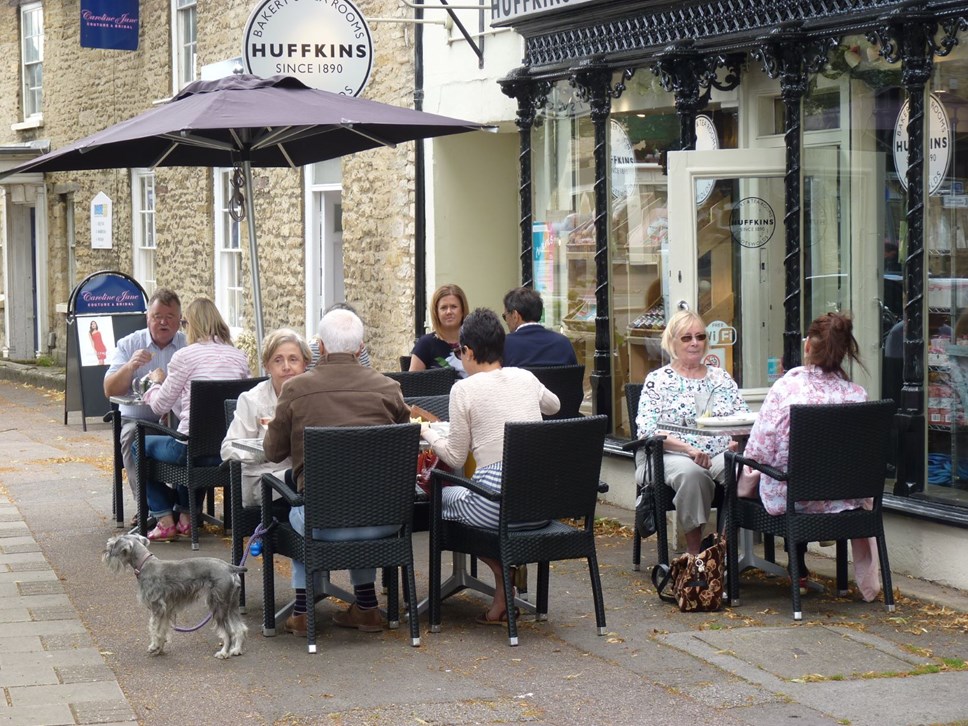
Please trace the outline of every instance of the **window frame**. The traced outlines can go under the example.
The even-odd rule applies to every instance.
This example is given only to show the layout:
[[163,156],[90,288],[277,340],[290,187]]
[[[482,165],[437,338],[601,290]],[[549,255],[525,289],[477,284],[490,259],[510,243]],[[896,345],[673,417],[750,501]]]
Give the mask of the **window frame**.
[[[37,120],[43,120],[43,73],[44,51],[44,24],[43,3],[38,1],[24,4],[20,8],[20,89],[22,100],[22,117],[24,121]],[[39,32],[29,37],[39,38],[38,47],[39,59],[27,61],[27,53],[26,16],[37,13]],[[28,65],[41,69],[39,84],[28,88]],[[36,96],[36,103],[28,103],[28,99]]]
[[[197,16],[197,0],[171,0],[171,53],[172,93],[176,94],[189,83],[197,79],[197,43],[198,39]],[[187,68],[183,54],[187,48],[192,48],[191,59],[191,68]],[[186,28],[185,18],[188,18],[187,25],[191,32],[191,38],[187,40],[183,35]]]
[[214,281],[215,303],[234,335],[246,328],[247,319],[241,233],[243,223],[232,219],[229,213],[229,203],[231,196],[231,177],[235,170],[230,167],[218,167],[213,169],[213,184],[214,190],[213,205],[214,255]]
[[134,276],[150,297],[157,287],[157,247],[156,218],[157,204],[155,172],[151,169],[139,168],[131,170],[132,218],[132,269]]

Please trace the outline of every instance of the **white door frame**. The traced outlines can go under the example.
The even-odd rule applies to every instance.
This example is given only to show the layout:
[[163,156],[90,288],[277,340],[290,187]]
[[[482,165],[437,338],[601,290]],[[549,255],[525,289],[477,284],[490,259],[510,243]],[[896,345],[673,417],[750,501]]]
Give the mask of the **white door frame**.
[[334,299],[334,291],[325,288],[322,280],[329,279],[333,262],[332,250],[326,248],[329,238],[322,239],[318,233],[321,222],[325,224],[327,220],[320,220],[316,196],[321,195],[325,197],[342,193],[341,183],[312,184],[313,165],[306,165],[304,172],[304,195],[305,283],[305,329],[308,339],[316,336],[322,310],[331,304],[342,300],[342,292],[339,300]]

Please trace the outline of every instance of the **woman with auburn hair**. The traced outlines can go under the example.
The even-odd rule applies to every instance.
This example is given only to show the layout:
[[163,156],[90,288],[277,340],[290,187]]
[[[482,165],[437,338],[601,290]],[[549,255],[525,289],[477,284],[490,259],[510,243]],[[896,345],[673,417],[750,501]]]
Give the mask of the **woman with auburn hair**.
[[432,297],[431,306],[431,315],[434,332],[422,336],[417,340],[411,353],[410,371],[420,371],[432,368],[455,368],[463,378],[465,374],[460,359],[459,333],[461,325],[469,311],[466,295],[460,287],[454,284],[446,284],[437,288]]
[[[702,436],[684,433],[671,433],[661,430],[660,420],[693,427],[700,407],[712,415],[723,416],[749,411],[732,377],[723,369],[703,363],[709,348],[705,323],[697,313],[682,309],[672,316],[662,336],[661,346],[671,359],[670,364],[649,373],[643,385],[636,422],[638,436],[642,438],[658,433],[665,435],[663,464],[666,484],[676,491],[674,499],[677,519],[685,535],[687,552],[698,555],[702,538],[702,527],[708,521],[716,485],[725,481],[725,451],[737,448],[729,436]],[[636,455],[636,479],[640,485],[646,476],[644,455]]]
[[[859,346],[852,333],[852,320],[844,314],[831,312],[817,318],[811,323],[804,341],[804,364],[787,371],[770,389],[759,412],[744,451],[744,456],[781,470],[786,470],[789,456],[790,407],[799,404],[832,404],[867,401],[867,393],[859,384],[852,382],[844,366],[845,360],[859,363]],[[872,539],[852,540],[855,575],[864,600],[871,600],[880,592],[875,550],[871,548]],[[751,494],[759,474],[759,496],[767,512],[773,516],[786,512],[787,484],[749,469],[742,478],[748,480],[740,496]],[[874,504],[870,498],[797,502],[797,509],[804,512],[833,513],[851,509],[869,508]],[[808,572],[804,559],[806,546],[802,545],[796,555],[799,559],[801,578],[800,584],[801,594],[806,594]]]
[[[179,420],[178,431],[186,435],[190,434],[191,382],[196,380],[246,379],[250,374],[245,353],[234,347],[228,327],[212,300],[202,297],[193,301],[188,307],[181,322],[186,329],[187,346],[177,351],[171,358],[167,372],[158,367],[149,374],[150,386],[142,398],[158,416],[171,411]],[[151,541],[172,541],[180,535],[190,536],[191,530],[187,487],[179,486],[176,491],[163,482],[149,481],[146,485],[149,511],[158,524],[147,536]],[[145,451],[151,458],[175,464],[185,464],[188,445],[168,435],[145,436]],[[199,461],[199,465],[214,465],[218,461]],[[225,415],[222,411],[211,415]]]

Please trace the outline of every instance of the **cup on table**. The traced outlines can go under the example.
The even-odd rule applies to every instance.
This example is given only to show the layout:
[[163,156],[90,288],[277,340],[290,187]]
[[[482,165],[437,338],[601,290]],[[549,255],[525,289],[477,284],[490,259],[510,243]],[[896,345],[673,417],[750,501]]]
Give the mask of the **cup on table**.
[[711,415],[712,404],[713,396],[711,391],[699,391],[695,393],[695,398],[696,416],[699,417]]

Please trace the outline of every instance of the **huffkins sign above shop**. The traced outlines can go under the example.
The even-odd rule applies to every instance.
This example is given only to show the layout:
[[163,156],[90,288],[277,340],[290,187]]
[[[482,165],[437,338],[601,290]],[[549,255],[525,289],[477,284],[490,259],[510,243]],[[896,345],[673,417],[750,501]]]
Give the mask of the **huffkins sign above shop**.
[[371,32],[359,9],[349,0],[317,0],[313,2],[294,0],[265,0],[256,5],[244,29],[242,58],[247,72],[259,76],[287,75],[296,77],[310,87],[350,96],[359,96],[368,83],[372,69],[373,49]]
[[602,0],[491,0],[491,24],[505,24],[509,21],[515,20],[525,16],[530,16],[549,13],[595,2],[602,2]]

